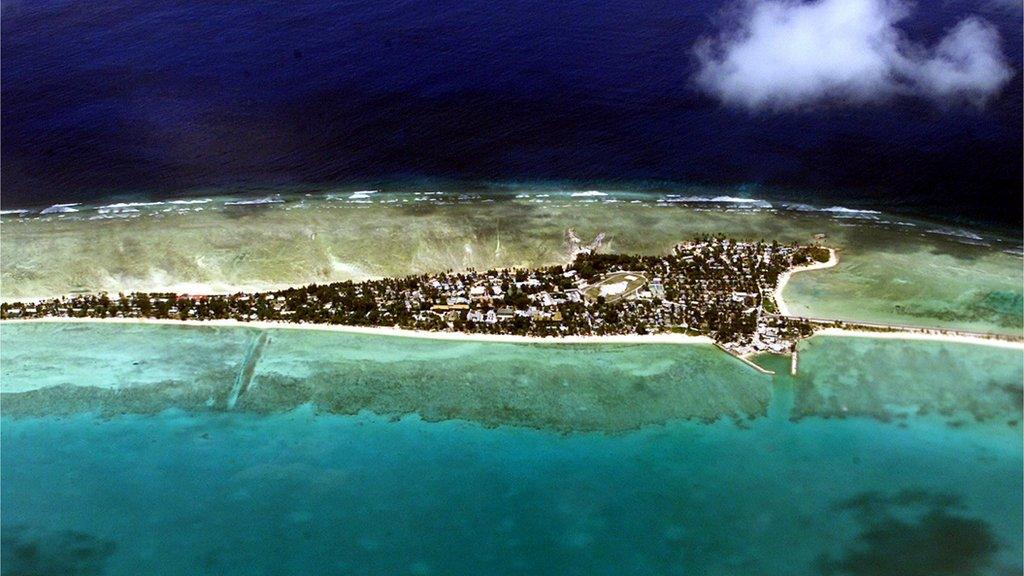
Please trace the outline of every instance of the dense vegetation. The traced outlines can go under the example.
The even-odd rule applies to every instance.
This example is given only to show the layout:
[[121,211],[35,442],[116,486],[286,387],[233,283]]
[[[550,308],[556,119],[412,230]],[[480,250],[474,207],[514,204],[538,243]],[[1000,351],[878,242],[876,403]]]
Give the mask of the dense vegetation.
[[[667,256],[580,253],[567,265],[535,269],[447,272],[368,281],[310,285],[273,292],[223,295],[187,295],[168,293],[97,294],[47,300],[42,302],[0,305],[1,318],[68,317],[162,318],[188,320],[232,319],[242,321],[260,320],[364,326],[395,326],[411,329],[530,335],[577,335],[642,334],[681,329],[710,335],[720,342],[746,344],[762,329],[781,341],[791,340],[810,330],[806,326],[769,315],[776,307],[770,296],[781,273],[795,266],[829,259],[828,249],[760,242],[748,244],[719,237],[705,237],[680,245]],[[623,297],[587,296],[583,291],[609,274],[626,271],[651,280]]]

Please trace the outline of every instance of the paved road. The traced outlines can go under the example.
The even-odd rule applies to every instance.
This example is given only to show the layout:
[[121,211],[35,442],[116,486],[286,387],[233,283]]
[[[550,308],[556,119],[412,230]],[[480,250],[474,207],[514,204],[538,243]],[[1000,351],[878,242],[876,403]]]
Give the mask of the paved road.
[[793,319],[808,322],[814,324],[820,324],[832,326],[840,323],[843,327],[850,328],[880,329],[896,331],[954,335],[1014,341],[1024,341],[1022,337],[1018,336],[990,333],[976,332],[930,327],[908,325],[876,323],[857,321],[849,321],[823,318],[805,317],[791,315],[787,316],[770,314],[770,316]]

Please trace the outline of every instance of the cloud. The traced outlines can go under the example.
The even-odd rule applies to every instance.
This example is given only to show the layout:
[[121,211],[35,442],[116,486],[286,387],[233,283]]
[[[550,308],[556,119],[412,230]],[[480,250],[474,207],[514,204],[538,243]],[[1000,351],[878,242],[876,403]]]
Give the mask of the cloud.
[[974,16],[961,21],[931,48],[911,42],[895,25],[909,15],[908,5],[897,1],[877,0],[819,0],[808,3],[783,0],[752,0],[740,9],[740,24],[714,38],[702,38],[694,48],[701,66],[695,80],[702,89],[730,105],[755,109],[788,109],[819,103],[863,104],[884,101],[898,95],[913,95],[940,101],[968,101],[979,106],[995,94],[1015,75],[999,48],[999,35],[992,25]]

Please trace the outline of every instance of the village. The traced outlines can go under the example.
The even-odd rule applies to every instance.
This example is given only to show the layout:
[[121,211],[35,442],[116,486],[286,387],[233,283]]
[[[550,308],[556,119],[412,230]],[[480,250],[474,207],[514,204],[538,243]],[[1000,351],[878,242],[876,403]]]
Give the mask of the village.
[[798,339],[813,332],[810,323],[777,315],[773,292],[782,274],[795,267],[829,259],[829,251],[823,247],[740,241],[708,236],[679,244],[666,256],[599,254],[600,238],[588,246],[571,241],[569,264],[535,269],[466,270],[367,281],[317,284],[271,292],[222,295],[188,295],[168,293],[148,293],[80,295],[25,303],[0,304],[0,319],[60,317],[262,321],[396,327],[413,330],[541,336],[652,334],[670,332],[706,335],[737,356],[766,351],[788,353]]

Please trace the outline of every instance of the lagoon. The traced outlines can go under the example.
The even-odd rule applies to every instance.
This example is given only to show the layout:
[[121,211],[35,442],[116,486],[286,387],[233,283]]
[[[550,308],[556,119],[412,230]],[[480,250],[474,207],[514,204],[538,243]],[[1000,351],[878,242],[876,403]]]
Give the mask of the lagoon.
[[[4,570],[125,574],[329,572],[383,574],[681,574],[685,573],[806,574],[996,574],[1021,570],[1022,531],[1021,385],[1024,364],[1019,350],[949,343],[820,337],[802,343],[800,375],[762,376],[711,347],[700,345],[540,345],[443,342],[320,332],[270,331],[247,391],[229,411],[218,392],[232,387],[255,334],[252,330],[149,326],[23,325],[0,327],[5,358],[2,391]],[[45,393],[47,411],[29,398]],[[769,367],[786,359],[762,358]]]

